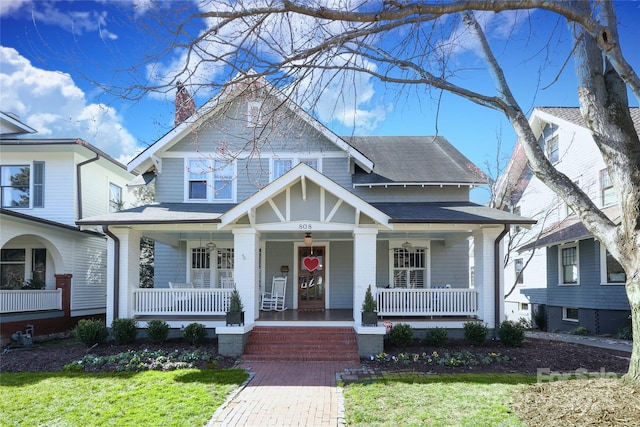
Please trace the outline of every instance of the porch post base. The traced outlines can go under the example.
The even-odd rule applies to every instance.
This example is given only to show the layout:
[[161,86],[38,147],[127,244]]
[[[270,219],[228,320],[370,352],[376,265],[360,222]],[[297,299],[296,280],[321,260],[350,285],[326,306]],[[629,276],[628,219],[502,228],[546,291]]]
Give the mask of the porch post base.
[[355,328],[358,347],[358,353],[360,357],[367,357],[370,355],[376,355],[382,353],[384,350],[384,337],[386,334],[386,328],[383,326],[362,326]]
[[224,327],[216,327],[216,333],[218,337],[218,353],[223,356],[240,356],[242,355],[250,333],[252,329],[252,326],[249,327],[245,326],[228,326]]

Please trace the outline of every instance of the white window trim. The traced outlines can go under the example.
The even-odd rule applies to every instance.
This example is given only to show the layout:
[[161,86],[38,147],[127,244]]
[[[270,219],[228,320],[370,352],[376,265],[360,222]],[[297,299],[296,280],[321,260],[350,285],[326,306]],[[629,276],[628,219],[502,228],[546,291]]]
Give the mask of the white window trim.
[[275,161],[281,161],[291,160],[292,164],[292,168],[296,167],[300,162],[307,160],[316,160],[318,165],[318,172],[322,172],[323,167],[322,160],[322,156],[318,153],[310,153],[307,155],[294,154],[292,153],[286,154],[284,153],[280,155],[275,156],[270,159],[270,167],[269,174],[270,182],[276,179],[274,176],[275,164],[274,166]]
[[606,247],[600,242],[600,271],[601,275],[600,286],[624,286],[627,284],[624,282],[608,282],[607,279],[606,253],[607,251]]
[[578,323],[579,321],[579,319],[568,318],[567,315],[567,309],[573,309],[578,310],[578,314],[579,313],[579,309],[576,307],[562,307],[562,320],[565,321]]
[[[183,193],[183,199],[185,203],[235,203],[237,200],[237,187],[235,178],[237,175],[237,163],[235,160],[231,161],[232,170],[231,189],[231,199],[216,199],[214,196],[213,185],[214,187],[214,176],[213,163],[216,161],[230,161],[227,159],[210,157],[205,155],[206,159],[189,157],[184,159],[184,174],[183,178],[184,182]],[[189,199],[189,168],[190,170],[189,163],[190,161],[199,161],[208,166],[209,170],[205,175],[206,187],[206,199]]]
[[[426,270],[425,279],[422,290],[431,288],[431,261],[430,240],[422,240],[410,239],[411,242],[414,248],[421,248],[425,249],[425,256]],[[402,248],[402,244],[409,239],[394,239],[389,241],[389,249],[388,266],[389,270],[388,283],[391,286],[394,282],[393,272],[394,266],[394,253],[393,249]]]
[[[34,182],[33,177],[34,167],[33,162],[22,163],[19,162],[15,163],[9,163],[0,165],[0,166],[5,167],[25,167],[25,166],[29,168],[29,206],[7,206],[2,209],[33,209],[33,202]],[[2,197],[0,193],[0,199]]]
[[[558,249],[558,286],[580,286],[580,258],[579,243],[572,243],[570,244],[560,245]],[[575,283],[564,283],[562,259],[562,250],[570,248],[575,246],[576,250],[577,279]]]

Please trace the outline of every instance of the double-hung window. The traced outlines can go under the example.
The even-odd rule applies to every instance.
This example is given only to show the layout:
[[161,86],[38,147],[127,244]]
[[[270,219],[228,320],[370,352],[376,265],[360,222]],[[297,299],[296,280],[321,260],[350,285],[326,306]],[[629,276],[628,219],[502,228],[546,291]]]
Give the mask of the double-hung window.
[[124,203],[122,197],[122,188],[116,184],[110,183],[109,188],[109,204],[110,212],[115,212],[120,211],[123,207]]
[[602,169],[600,172],[600,189],[602,206],[607,206],[613,204],[617,202],[617,197],[607,169]]
[[44,207],[44,162],[40,161],[34,161],[33,164],[19,165],[6,165],[0,166],[0,188],[1,206],[4,208],[40,208]]
[[516,278],[516,283],[519,284],[523,284],[524,282],[524,271],[523,273],[524,266],[524,262],[523,258],[518,258],[514,260],[514,271]]
[[227,160],[192,159],[188,161],[187,180],[187,199],[190,201],[233,201],[235,192],[234,189],[234,170],[233,163]]
[[553,164],[557,163],[559,160],[559,136],[555,135],[546,140],[545,145],[545,153],[550,162]]
[[626,284],[626,273],[620,264],[602,244],[600,244],[601,256],[601,267],[602,275],[604,276],[602,282],[606,284]]
[[560,284],[578,284],[578,250],[577,246],[569,246],[567,247],[561,247],[560,252]]

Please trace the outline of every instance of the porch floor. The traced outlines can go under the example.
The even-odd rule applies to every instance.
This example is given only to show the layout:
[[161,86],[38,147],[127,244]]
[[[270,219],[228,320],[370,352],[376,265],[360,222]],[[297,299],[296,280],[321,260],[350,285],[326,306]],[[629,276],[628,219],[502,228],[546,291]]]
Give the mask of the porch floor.
[[321,311],[304,311],[289,309],[281,312],[273,311],[260,311],[257,322],[268,321],[305,322],[313,322],[317,321],[328,322],[334,322],[353,321],[353,310],[349,309],[332,309]]

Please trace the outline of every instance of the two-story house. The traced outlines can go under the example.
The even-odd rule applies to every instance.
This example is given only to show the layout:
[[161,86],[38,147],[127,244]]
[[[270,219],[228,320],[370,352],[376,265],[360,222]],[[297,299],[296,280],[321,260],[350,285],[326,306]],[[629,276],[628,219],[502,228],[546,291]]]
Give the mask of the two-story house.
[[2,338],[5,342],[18,331],[38,336],[67,331],[82,317],[104,317],[106,309],[107,261],[107,241],[101,230],[80,230],[75,221],[86,216],[92,216],[117,210],[133,204],[126,184],[136,176],[127,171],[123,165],[95,147],[80,139],[56,139],[36,138],[29,135],[36,132],[10,114],[0,113],[0,198],[0,305]]
[[[469,202],[469,190],[487,182],[480,170],[442,137],[339,137],[263,79],[249,83],[237,81],[183,121],[177,113],[176,127],[129,163],[130,172],[155,176],[156,204],[78,221],[83,226],[102,226],[110,237],[108,303],[107,319],[126,317],[138,319],[142,327],[148,319],[164,318],[174,329],[196,320],[217,334],[221,353],[239,353],[250,331],[261,326],[281,327],[304,326],[346,327],[356,331],[361,355],[382,350],[383,327],[363,327],[359,317],[367,286],[372,285],[379,318],[408,323],[420,330],[437,326],[459,331],[466,320],[484,321],[492,329],[502,318],[502,270],[495,267],[500,255],[500,240],[511,224],[530,225],[532,220]],[[155,288],[140,289],[138,266],[140,236],[155,240]],[[246,313],[243,327],[225,326],[226,302],[233,286],[240,292]],[[274,283],[285,281],[282,306],[265,304]],[[468,254],[473,242],[473,272]],[[186,90],[179,86],[179,100]],[[185,103],[178,100],[178,113]]]
[[[517,143],[509,164],[500,181],[500,188],[496,193],[500,199],[495,205],[538,220],[537,224],[528,230],[512,230],[513,241],[504,274],[506,284],[515,284],[515,290],[505,301],[506,314],[517,318],[533,310],[541,309],[546,314],[548,330],[570,331],[580,326],[595,334],[615,334],[620,328],[628,325],[630,309],[625,289],[626,276],[620,265],[586,229],[567,205],[532,174],[522,149]],[[620,216],[620,209],[602,157],[585,124],[578,108],[540,107],[534,110],[529,120],[547,156],[557,169],[569,177],[614,221]],[[640,110],[632,107],[631,112],[637,132],[640,131]]]

